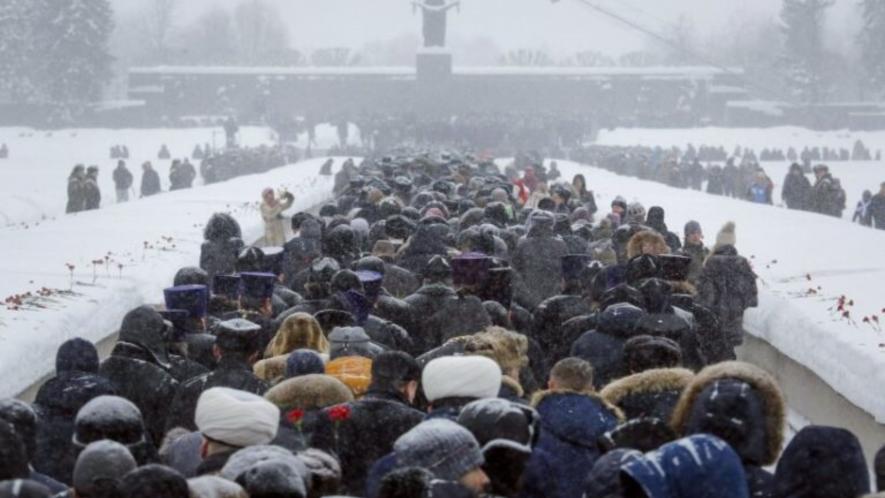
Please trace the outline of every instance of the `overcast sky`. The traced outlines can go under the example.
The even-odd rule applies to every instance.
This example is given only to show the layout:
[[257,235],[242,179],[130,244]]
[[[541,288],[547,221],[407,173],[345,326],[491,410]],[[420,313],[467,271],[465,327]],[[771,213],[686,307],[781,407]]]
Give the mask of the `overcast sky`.
[[[454,11],[450,19],[450,37],[466,41],[486,36],[504,49],[527,48],[544,48],[557,54],[570,54],[582,49],[594,49],[614,55],[642,48],[646,42],[642,35],[584,6],[577,0],[562,0],[554,5],[548,0],[463,0],[460,14]],[[413,15],[409,0],[266,0],[279,7],[291,30],[293,46],[301,50],[335,46],[358,48],[369,42],[389,39],[406,34],[420,33],[420,15]],[[727,23],[741,18],[762,16],[777,17],[781,2],[777,0],[590,0],[659,32],[665,32],[667,24],[672,23],[684,15],[697,24],[700,36],[705,39],[718,31]],[[856,24],[856,0],[837,0],[837,6],[830,12],[829,27],[833,42],[840,45],[853,42],[854,34],[849,32]],[[179,14],[183,25],[211,6],[219,5],[231,8],[243,0],[179,0]],[[121,16],[130,16],[149,0],[112,0]]]

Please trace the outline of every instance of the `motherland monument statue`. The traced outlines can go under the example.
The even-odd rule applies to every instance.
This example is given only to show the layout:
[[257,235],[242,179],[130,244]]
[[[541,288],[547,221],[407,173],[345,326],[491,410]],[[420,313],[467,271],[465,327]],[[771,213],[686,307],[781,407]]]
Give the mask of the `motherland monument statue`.
[[460,8],[460,0],[412,0],[413,11],[421,8],[423,15],[423,28],[424,48],[441,47],[445,47],[447,24],[447,14],[449,10],[455,7]]

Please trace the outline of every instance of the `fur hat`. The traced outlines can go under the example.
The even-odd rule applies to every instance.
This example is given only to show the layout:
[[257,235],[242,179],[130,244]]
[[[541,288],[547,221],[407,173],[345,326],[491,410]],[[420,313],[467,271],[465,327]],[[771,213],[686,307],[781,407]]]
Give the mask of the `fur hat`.
[[197,427],[205,437],[231,446],[240,447],[268,444],[276,435],[279,423],[280,411],[275,405],[264,398],[248,392],[222,387],[215,387],[205,391],[200,395],[196,408],[194,421]]
[[669,254],[670,249],[665,240],[659,233],[649,230],[639,231],[629,239],[626,248],[628,260],[643,254],[648,254],[656,256],[664,254]]
[[735,379],[747,383],[757,391],[762,402],[765,418],[766,442],[767,452],[760,464],[768,465],[776,461],[779,456],[784,437],[783,431],[785,420],[785,401],[778,385],[773,377],[762,369],[747,363],[735,361],[730,361],[709,366],[702,370],[684,390],[673,412],[671,425],[678,434],[684,434],[693,406],[701,393],[707,386],[721,379]]
[[287,354],[297,349],[311,349],[320,353],[329,353],[329,344],[318,321],[308,313],[299,312],[289,316],[283,321],[274,337],[265,350],[265,357],[269,358]]
[[484,356],[493,360],[505,371],[518,370],[528,365],[528,339],[524,335],[496,326],[492,326],[476,334],[452,340],[463,342],[465,355],[475,355]]
[[320,374],[311,374],[285,380],[267,391],[264,396],[267,400],[283,409],[299,408],[307,410],[315,410],[354,400],[353,394],[349,388],[338,379],[328,375]]
[[431,360],[425,367],[422,376],[422,385],[426,397],[431,403],[439,399],[454,397],[481,398],[489,398],[496,397],[501,388],[502,376],[501,368],[494,360],[481,356],[449,356]]
[[735,223],[730,221],[729,220],[722,228],[717,235],[716,239],[715,248],[719,248],[725,246],[736,246]]

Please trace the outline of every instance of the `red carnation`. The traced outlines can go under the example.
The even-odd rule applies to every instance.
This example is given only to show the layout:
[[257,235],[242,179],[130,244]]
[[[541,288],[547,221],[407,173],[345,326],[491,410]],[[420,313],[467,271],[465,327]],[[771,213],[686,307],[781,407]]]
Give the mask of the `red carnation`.
[[349,405],[344,404],[333,407],[329,409],[329,417],[332,421],[337,422],[341,422],[347,420],[350,416],[352,411]]
[[288,421],[294,425],[299,425],[302,421],[305,415],[305,410],[296,408],[287,413],[286,417]]

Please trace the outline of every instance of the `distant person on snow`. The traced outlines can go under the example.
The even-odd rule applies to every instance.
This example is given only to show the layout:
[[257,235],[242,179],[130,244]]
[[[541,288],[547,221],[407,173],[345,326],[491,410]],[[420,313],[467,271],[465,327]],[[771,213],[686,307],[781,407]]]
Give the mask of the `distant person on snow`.
[[83,188],[84,210],[90,210],[99,209],[101,200],[101,195],[97,180],[99,170],[97,166],[90,166],[87,170],[85,179],[83,183]]
[[158,159],[163,160],[167,160],[171,158],[171,155],[166,144],[163,144],[160,149],[158,153]]
[[785,178],[782,190],[782,198],[789,209],[807,210],[811,194],[812,187],[801,167],[798,163],[793,163],[790,167],[789,172]]
[[862,199],[858,201],[852,220],[852,222],[858,223],[864,226],[872,226],[872,222],[870,210],[870,207],[873,195],[869,190],[865,190],[862,195]]
[[196,175],[196,170],[186,158],[184,162],[177,159],[172,162],[169,175],[170,185],[170,191],[174,190],[187,189],[191,188]]
[[285,220],[282,213],[291,207],[294,201],[294,196],[288,192],[284,192],[278,200],[272,188],[266,188],[262,193],[261,215],[265,223],[265,246],[272,247],[278,247],[284,245],[286,241],[285,232]]
[[126,167],[125,161],[119,159],[117,166],[113,172],[113,178],[115,185],[116,195],[118,203],[127,202],[129,199],[129,191],[133,183],[133,175]]
[[876,195],[872,197],[869,208],[869,212],[873,225],[876,229],[885,230],[885,181],[880,186],[880,191]]
[[9,156],[9,151],[7,146],[4,142],[0,147],[0,159],[7,159]]
[[145,162],[142,166],[143,172],[141,184],[141,197],[145,197],[157,194],[161,191],[160,181],[158,173],[153,169],[150,162]]
[[84,206],[84,195],[85,167],[79,164],[74,167],[68,179],[68,186],[67,190],[68,196],[68,200],[66,208],[66,213],[75,213],[83,210]]

